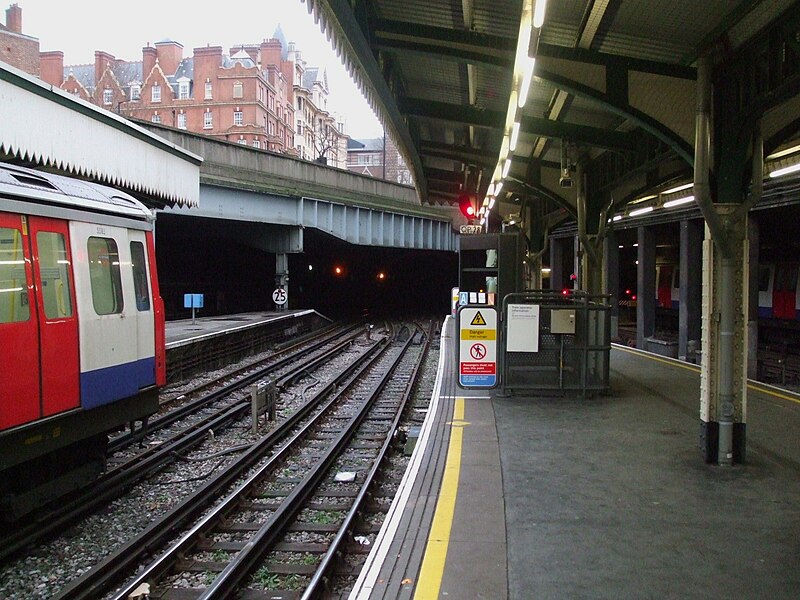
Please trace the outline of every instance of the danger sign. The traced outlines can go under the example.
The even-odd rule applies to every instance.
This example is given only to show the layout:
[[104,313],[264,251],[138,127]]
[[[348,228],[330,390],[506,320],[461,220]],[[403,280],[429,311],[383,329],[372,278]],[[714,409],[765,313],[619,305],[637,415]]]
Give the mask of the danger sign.
[[459,385],[464,388],[480,388],[495,387],[497,383],[497,312],[495,308],[484,306],[479,308],[464,306],[459,309],[458,318],[460,338],[459,347]]

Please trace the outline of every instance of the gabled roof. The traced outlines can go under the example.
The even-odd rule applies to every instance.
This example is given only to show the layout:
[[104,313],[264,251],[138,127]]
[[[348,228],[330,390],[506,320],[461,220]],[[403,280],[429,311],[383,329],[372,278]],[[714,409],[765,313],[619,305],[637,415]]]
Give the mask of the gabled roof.
[[92,64],[85,65],[70,65],[64,66],[64,79],[65,81],[71,73],[79,83],[91,93],[92,93],[96,85],[94,65]]
[[223,56],[223,67],[230,68],[238,63],[247,68],[255,67],[255,63],[243,48],[225,60]]
[[[375,152],[382,152],[384,145],[384,138],[369,138],[356,141],[362,147],[358,148],[353,148],[354,151]],[[351,150],[350,145],[348,142],[348,150]]]

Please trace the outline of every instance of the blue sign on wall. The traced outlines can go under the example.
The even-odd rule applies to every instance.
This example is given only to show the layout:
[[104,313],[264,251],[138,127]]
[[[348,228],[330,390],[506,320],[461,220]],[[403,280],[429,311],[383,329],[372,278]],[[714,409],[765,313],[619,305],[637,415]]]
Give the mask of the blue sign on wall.
[[184,294],[184,308],[203,308],[204,298],[204,294]]

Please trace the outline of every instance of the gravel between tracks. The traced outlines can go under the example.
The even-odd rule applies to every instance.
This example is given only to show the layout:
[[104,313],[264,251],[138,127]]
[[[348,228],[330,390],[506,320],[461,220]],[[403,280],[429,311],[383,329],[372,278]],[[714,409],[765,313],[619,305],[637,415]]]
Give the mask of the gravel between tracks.
[[[0,566],[0,599],[47,599],[141,531],[155,519],[168,511],[204,483],[206,478],[237,457],[238,453],[215,456],[206,460],[180,461],[148,480],[138,484],[124,496],[47,543],[33,548],[24,556]],[[278,417],[279,421],[307,397],[314,393],[315,388],[342,371],[353,359],[356,354],[346,353],[315,372],[314,379],[302,379],[290,393],[281,395]],[[252,443],[257,438],[251,433],[249,416],[232,427],[208,440],[189,454],[193,459],[207,457],[229,447]],[[434,352],[429,357],[434,374],[439,353]]]

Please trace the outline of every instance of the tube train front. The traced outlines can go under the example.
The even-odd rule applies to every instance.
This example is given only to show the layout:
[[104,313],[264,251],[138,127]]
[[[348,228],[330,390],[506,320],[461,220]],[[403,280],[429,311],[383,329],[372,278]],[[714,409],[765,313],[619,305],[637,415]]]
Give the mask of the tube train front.
[[91,479],[104,468],[108,431],[150,416],[158,408],[158,387],[165,383],[164,316],[156,272],[152,213],[133,197],[111,188],[19,167],[0,165],[0,394],[0,513],[9,521]]

